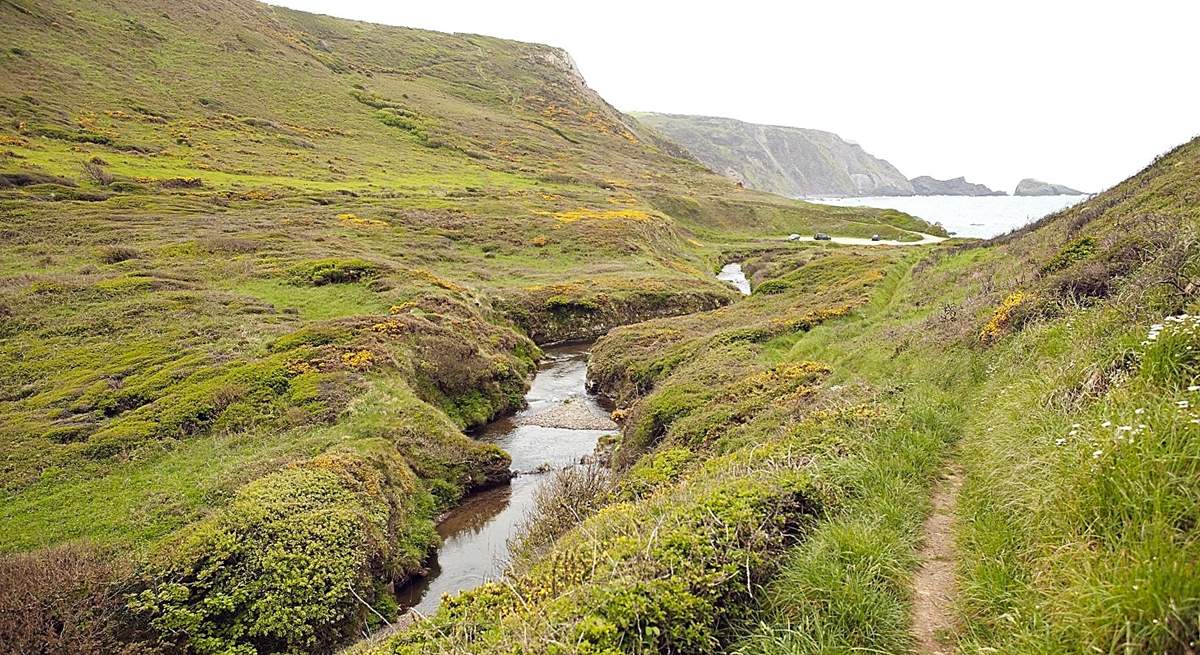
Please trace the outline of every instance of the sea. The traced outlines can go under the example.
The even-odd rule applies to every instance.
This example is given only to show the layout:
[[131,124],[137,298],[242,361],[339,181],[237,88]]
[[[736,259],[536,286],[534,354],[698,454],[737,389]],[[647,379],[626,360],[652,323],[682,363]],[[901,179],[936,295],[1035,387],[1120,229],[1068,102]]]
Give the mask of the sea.
[[802,198],[809,202],[840,206],[860,206],[895,209],[934,223],[939,223],[955,236],[986,238],[1000,235],[1085,200],[1088,195],[1062,195],[1058,196],[925,196],[891,197]]

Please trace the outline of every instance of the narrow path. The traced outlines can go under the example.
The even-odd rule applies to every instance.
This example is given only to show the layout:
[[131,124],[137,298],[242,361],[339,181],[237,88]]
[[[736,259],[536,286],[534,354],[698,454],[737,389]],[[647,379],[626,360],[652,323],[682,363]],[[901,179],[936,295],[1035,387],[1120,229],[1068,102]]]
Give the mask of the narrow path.
[[913,601],[911,622],[916,654],[925,655],[948,655],[956,650],[949,636],[955,629],[954,601],[956,590],[954,566],[955,558],[954,538],[952,530],[958,494],[962,484],[962,472],[953,467],[944,473],[932,496],[932,511],[923,525],[923,542],[919,552],[920,566],[913,579]]

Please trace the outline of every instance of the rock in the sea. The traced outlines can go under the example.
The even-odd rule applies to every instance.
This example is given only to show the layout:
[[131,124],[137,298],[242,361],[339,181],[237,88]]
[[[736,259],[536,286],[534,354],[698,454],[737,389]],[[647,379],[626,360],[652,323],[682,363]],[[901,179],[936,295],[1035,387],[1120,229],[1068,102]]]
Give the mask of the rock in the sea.
[[1065,195],[1086,195],[1085,193],[1063,185],[1053,184],[1030,178],[1027,178],[1020,181],[1015,190],[1013,195],[1018,196],[1042,196]]
[[992,196],[1007,195],[1002,191],[993,190],[982,184],[967,182],[963,176],[946,180],[939,180],[926,175],[910,179],[915,195],[982,196]]

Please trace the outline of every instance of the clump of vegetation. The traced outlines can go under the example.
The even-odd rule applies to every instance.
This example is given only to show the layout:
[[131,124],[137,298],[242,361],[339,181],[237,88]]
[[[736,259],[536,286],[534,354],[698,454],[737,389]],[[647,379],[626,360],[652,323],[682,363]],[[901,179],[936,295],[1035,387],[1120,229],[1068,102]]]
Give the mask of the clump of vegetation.
[[100,186],[105,187],[110,186],[115,178],[105,167],[102,159],[94,158],[84,163],[82,167],[84,176]]
[[1000,338],[1012,324],[1017,312],[1031,300],[1030,295],[1022,291],[1016,291],[1006,296],[993,312],[981,330],[979,336],[979,340],[984,343],[991,343]]
[[175,177],[161,180],[158,181],[158,186],[165,189],[193,189],[202,188],[204,184],[202,179],[198,177]]
[[416,570],[436,538],[430,519],[414,520],[414,515],[428,515],[428,500],[405,465],[385,449],[371,454],[371,461],[353,452],[327,454],[265,477],[241,489],[229,505],[214,516],[195,525],[166,545],[149,571],[150,588],[133,597],[131,608],[144,615],[160,633],[202,653],[325,650],[345,641],[363,625],[382,591],[377,579],[402,579]]
[[56,652],[95,653],[118,652],[133,648],[146,653],[157,652],[150,643],[133,646],[130,642],[138,639],[136,626],[130,624],[125,615],[125,595],[133,590],[128,571],[96,549],[77,544],[56,546],[31,553],[11,555],[0,558],[0,634],[7,650],[14,653],[47,653]]
[[109,264],[114,264],[134,259],[138,259],[142,256],[141,252],[131,247],[113,245],[100,248],[99,258],[102,263]]
[[1151,325],[1141,344],[1145,349],[1142,355],[1142,370],[1149,379],[1161,386],[1178,389],[1192,389],[1200,380],[1200,317],[1185,314],[1178,316],[1168,316],[1162,322]]
[[[386,648],[391,653],[411,653],[461,649],[492,651],[561,640],[591,652],[678,652],[711,650],[719,643],[720,625],[734,617],[750,596],[746,581],[759,579],[769,571],[775,553],[803,533],[815,514],[823,510],[825,499],[818,484],[805,474],[784,470],[762,460],[755,469],[698,479],[668,496],[655,497],[640,506],[623,503],[608,506],[565,537],[525,575],[506,584],[490,583],[450,600],[431,620],[395,637]],[[519,624],[524,628],[519,636],[507,627]]]
[[1091,256],[1096,248],[1096,241],[1094,237],[1088,236],[1083,236],[1069,243],[1057,254],[1041,267],[1040,272],[1044,275],[1065,269]]
[[299,263],[289,269],[288,275],[293,284],[319,286],[327,284],[338,284],[359,282],[379,275],[382,270],[379,265],[369,261],[353,258],[326,258]]

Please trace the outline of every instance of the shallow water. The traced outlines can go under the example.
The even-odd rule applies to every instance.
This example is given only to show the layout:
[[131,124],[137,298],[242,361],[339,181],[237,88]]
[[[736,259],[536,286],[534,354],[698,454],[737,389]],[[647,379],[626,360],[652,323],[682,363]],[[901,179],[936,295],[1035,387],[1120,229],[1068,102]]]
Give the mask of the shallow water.
[[718,279],[731,285],[738,289],[738,291],[744,295],[750,295],[751,291],[751,286],[743,271],[740,263],[730,263],[725,265],[717,275]]
[[895,209],[941,225],[958,236],[988,238],[1002,234],[1077,203],[1089,196],[929,196],[829,198],[804,198],[809,202],[841,206],[860,206]]
[[397,598],[401,605],[427,615],[436,610],[444,594],[459,592],[498,578],[507,564],[509,540],[520,526],[533,504],[536,490],[552,478],[554,471],[580,463],[594,453],[599,438],[616,430],[574,429],[528,425],[525,421],[545,412],[572,405],[605,417],[609,412],[602,399],[585,391],[588,344],[549,348],[525,398],[528,406],[517,414],[492,422],[477,435],[478,439],[495,443],[510,453],[512,460],[511,469],[518,474],[510,483],[471,495],[459,506],[447,513],[437,527],[443,543],[426,576],[397,591]]

